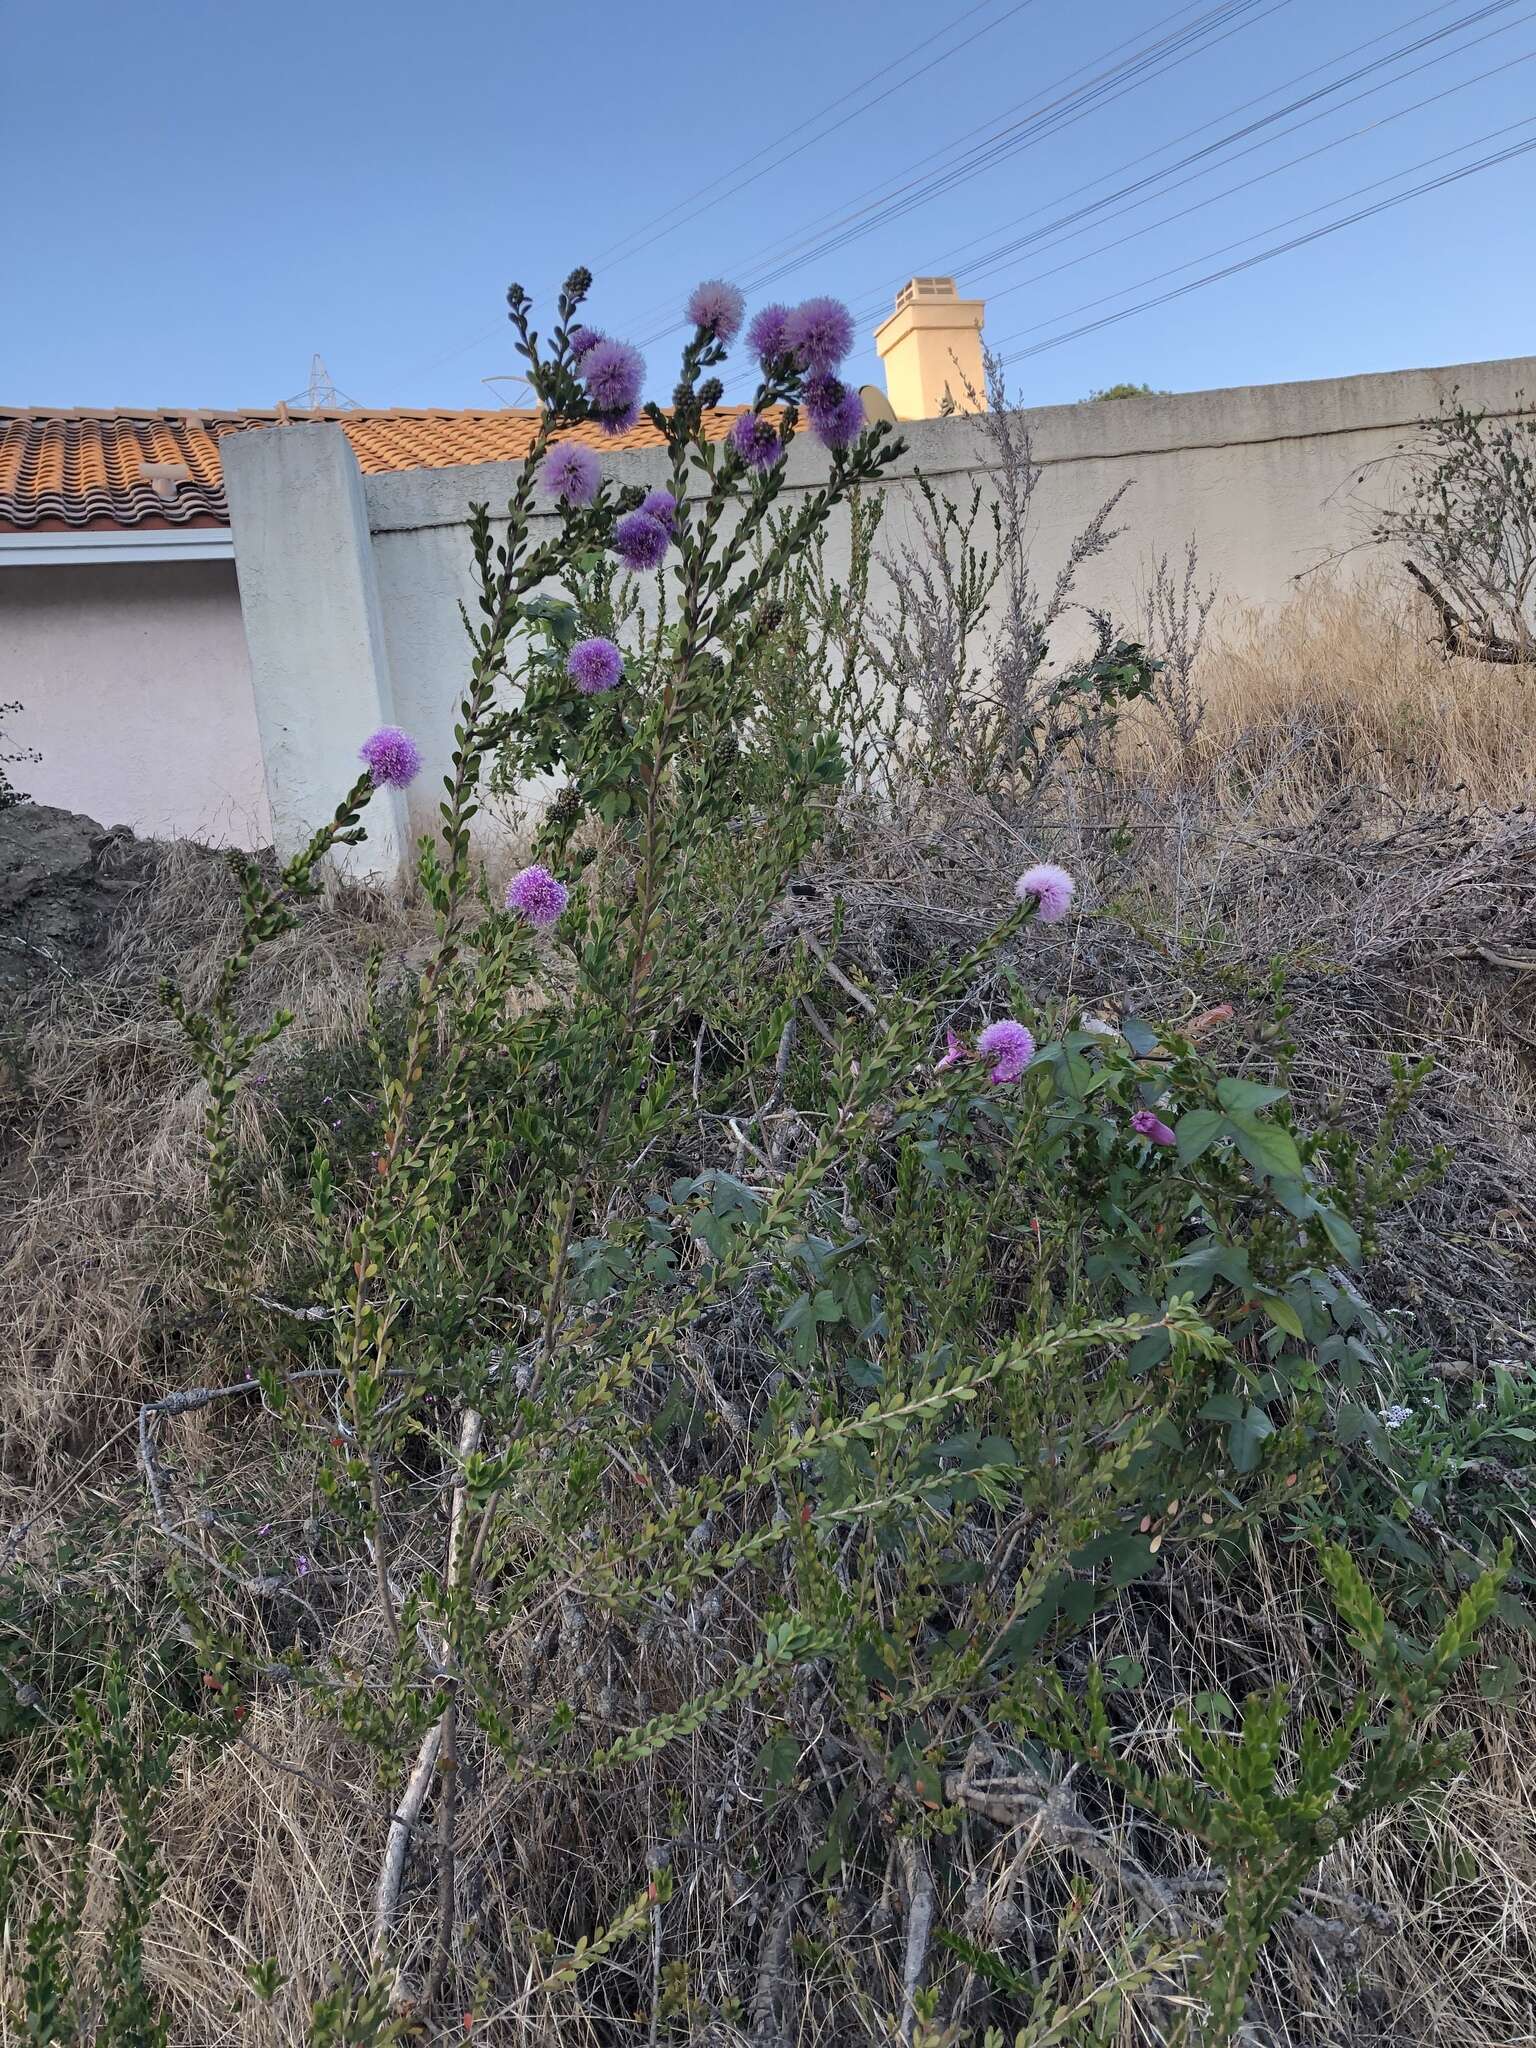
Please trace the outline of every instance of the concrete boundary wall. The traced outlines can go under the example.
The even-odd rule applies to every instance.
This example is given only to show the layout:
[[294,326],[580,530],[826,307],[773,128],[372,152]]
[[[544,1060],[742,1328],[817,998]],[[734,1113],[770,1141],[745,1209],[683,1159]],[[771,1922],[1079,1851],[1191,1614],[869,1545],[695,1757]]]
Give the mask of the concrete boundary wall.
[[[431,827],[451,741],[451,716],[468,664],[458,604],[472,599],[467,525],[472,502],[505,505],[516,473],[509,464],[408,471],[359,479],[340,428],[308,427],[231,438],[224,449],[253,673],[279,847],[329,813],[341,785],[333,778],[363,712],[387,709],[422,741],[430,771],[412,791],[411,829]],[[1227,600],[1255,606],[1282,603],[1300,577],[1361,539],[1370,502],[1390,490],[1390,459],[1456,388],[1465,400],[1502,415],[1536,399],[1536,357],[1495,362],[1022,411],[1015,417],[1044,473],[1034,503],[1033,555],[1040,580],[1052,581],[1074,537],[1111,493],[1129,484],[1116,516],[1121,535],[1088,569],[1075,595],[1129,620],[1151,557],[1198,537],[1204,573],[1217,579]],[[904,425],[907,452],[885,481],[884,545],[895,550],[910,536],[910,480],[916,471],[958,498],[978,481],[985,492],[997,457],[984,423],[959,417]],[[784,495],[791,502],[824,475],[825,452],[803,436],[789,455]],[[648,486],[667,480],[663,453],[616,453],[604,465],[614,479]],[[312,436],[334,444],[325,458],[278,451]],[[846,565],[846,526],[830,540],[833,572]],[[1343,574],[1363,558],[1345,556]]]

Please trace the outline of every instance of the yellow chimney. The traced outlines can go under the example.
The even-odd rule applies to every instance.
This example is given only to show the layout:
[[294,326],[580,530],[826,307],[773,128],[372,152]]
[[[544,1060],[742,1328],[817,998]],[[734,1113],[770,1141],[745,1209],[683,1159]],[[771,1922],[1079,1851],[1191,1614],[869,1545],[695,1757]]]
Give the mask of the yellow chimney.
[[959,298],[953,277],[914,277],[898,294],[894,314],[875,331],[875,346],[884,363],[888,395],[898,420],[930,419],[950,410],[969,413],[985,409],[985,379],[980,338],[985,301]]

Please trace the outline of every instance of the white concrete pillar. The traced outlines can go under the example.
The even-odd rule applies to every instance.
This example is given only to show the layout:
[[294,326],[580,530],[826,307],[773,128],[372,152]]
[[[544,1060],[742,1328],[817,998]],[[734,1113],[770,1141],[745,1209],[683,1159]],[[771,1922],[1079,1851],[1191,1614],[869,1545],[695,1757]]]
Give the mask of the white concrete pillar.
[[[362,479],[345,432],[333,424],[297,424],[225,435],[220,449],[275,845],[280,856],[291,856],[326,819],[360,771],[358,747],[378,726],[396,722]],[[369,838],[337,856],[350,874],[390,880],[400,872],[410,843],[403,795],[385,788],[376,794],[364,815]]]

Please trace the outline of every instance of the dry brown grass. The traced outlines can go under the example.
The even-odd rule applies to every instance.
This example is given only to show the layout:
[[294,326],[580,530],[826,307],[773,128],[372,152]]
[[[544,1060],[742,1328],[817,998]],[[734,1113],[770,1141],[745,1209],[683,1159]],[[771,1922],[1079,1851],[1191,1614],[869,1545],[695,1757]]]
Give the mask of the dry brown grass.
[[1457,791],[1467,804],[1505,810],[1536,795],[1536,675],[1525,681],[1511,668],[1445,655],[1434,642],[1432,622],[1422,608],[1386,581],[1356,584],[1307,583],[1283,609],[1229,609],[1212,622],[1211,641],[1195,675],[1207,705],[1205,723],[1187,752],[1171,743],[1163,722],[1144,708],[1126,722],[1136,769],[1164,787],[1182,786],[1226,799],[1233,792],[1261,792],[1268,814],[1302,815],[1345,782],[1382,790],[1410,806]]
[[[1536,1960],[1536,1783],[1528,1762],[1536,1732],[1536,1649],[1528,1637],[1499,1634],[1490,1651],[1512,1658],[1521,1681],[1515,1699],[1493,1705],[1467,1675],[1440,1712],[1435,1731],[1460,1743],[1465,1763],[1455,1776],[1379,1819],[1319,1866],[1306,1905],[1336,1925],[1328,1930],[1294,1918],[1271,1939],[1254,1993],[1272,2023],[1260,2035],[1265,2048],[1518,2048],[1536,2038],[1530,1979]],[[1172,1589],[1162,1631],[1144,1603],[1129,1602],[1108,1617],[1094,1648],[1099,1655],[1134,1654],[1152,1670],[1166,1657],[1172,1685],[1144,1714],[1133,1748],[1146,1768],[1177,1768],[1180,1754],[1172,1716],[1203,1689],[1233,1696],[1236,1674],[1251,1673],[1253,1685],[1285,1684],[1298,1712],[1328,1715],[1327,1686],[1313,1660],[1317,1606],[1304,1553],[1256,1548],[1252,1560],[1263,1597],[1239,1610],[1223,1606],[1218,1585],[1200,1584],[1197,1568]],[[1198,1630],[1179,1623],[1180,1607],[1202,1617]],[[1352,1902],[1370,1902],[1371,1916],[1350,1911]]]
[[[155,1331],[201,1308],[206,1226],[201,1141],[204,1096],[176,1025],[159,1000],[158,983],[168,974],[194,994],[207,988],[233,932],[234,890],[222,859],[194,846],[160,848],[118,915],[106,969],[86,980],[59,982],[46,1008],[31,1018],[20,1057],[19,1087],[8,1107],[0,1196],[4,1249],[0,1262],[0,1323],[8,1332],[11,1359],[0,1380],[0,1473],[33,1486],[52,1477],[77,1485],[87,1462],[108,1455],[130,1422],[133,1404],[156,1379]],[[306,917],[303,927],[260,958],[249,989],[253,1014],[293,1010],[292,1047],[333,1044],[358,1032],[366,1007],[365,963],[372,948],[403,954],[426,928],[417,910],[379,892],[341,887]]]
[[[1295,2016],[1274,2048],[1517,2048],[1533,2039],[1530,1973],[1536,1962],[1536,1791],[1528,1761],[1536,1735],[1536,1657],[1524,1649],[1524,1699],[1494,1708],[1467,1690],[1447,1716],[1466,1745],[1466,1766],[1449,1785],[1382,1821],[1318,1871],[1322,1894],[1368,1899],[1391,1924],[1360,1930],[1353,1953],[1313,1940],[1303,1923],[1276,1940],[1259,1989],[1269,2007]],[[238,1746],[180,1787],[166,1815],[175,1861],[155,1936],[157,1974],[173,1991],[177,2048],[300,2048],[304,1999],[323,1989],[332,1961],[362,1968],[381,1798],[370,1774],[289,1706],[263,1713],[251,1738],[272,1756],[303,1760],[303,1779]],[[560,1861],[580,1846],[600,1861],[613,1842],[573,1843],[557,1825],[541,1825],[507,1843],[468,1843],[497,1879],[486,1907],[499,1935],[525,1940],[546,1909]],[[567,2002],[563,2019],[537,1999],[518,2014],[481,2011],[479,2030],[492,2040],[585,2043],[602,2038]],[[291,1990],[267,2013],[242,1996],[244,1966],[265,1955],[279,1960]],[[704,1954],[730,1944],[717,1923],[734,1905],[705,1887],[683,1903]],[[836,1928],[811,1920],[806,1932],[836,1945]],[[683,1953],[687,1936],[669,1930],[668,1956]],[[1132,2022],[1123,2037],[1127,2048],[1148,2038]],[[1053,1857],[1047,1844],[1034,1851],[1043,1876]]]
[[[1464,1764],[1452,1779],[1385,1817],[1322,1864],[1305,1904],[1323,1923],[1291,1919],[1270,1942],[1254,1992],[1269,2020],[1246,2048],[1526,2048],[1533,2035],[1530,1984],[1536,1953],[1536,1651],[1526,1637],[1501,1636],[1490,1647],[1515,1659],[1521,1683],[1512,1702],[1486,1702],[1470,1677],[1440,1712],[1438,1730],[1463,1744]],[[291,1695],[274,1689],[255,1705],[241,1740],[197,1763],[189,1750],[156,1820],[168,1871],[148,1940],[148,1963],[170,2016],[174,2048],[307,2048],[306,2012],[337,1968],[354,1981],[367,1972],[371,1899],[390,1801],[373,1758]],[[541,1930],[558,1929],[558,1948],[624,1903],[616,1874],[641,1867],[647,1845],[668,1838],[676,1812],[715,1812],[723,1830],[711,1855],[680,1855],[682,1885],[661,1921],[664,1962],[730,1958],[734,1978],[748,1975],[774,1885],[744,1867],[755,1850],[772,1860],[782,1845],[741,1775],[762,1726],[744,1745],[705,1736],[597,1796],[593,1788],[491,1795],[498,1780],[482,1744],[471,1739],[463,1762],[472,1788],[459,1852],[473,1919],[463,1935],[464,1964],[500,1982],[476,2002],[474,2038],[535,2048],[595,2048],[644,2040],[652,1963],[641,1943],[623,1953],[620,2019],[576,1993],[540,1990],[532,1960]],[[1311,1654],[1317,1608],[1302,1552],[1254,1553],[1265,1596],[1233,1609],[1193,1558],[1177,1583],[1128,1598],[1096,1625],[1095,1654],[1137,1656],[1149,1672],[1128,1746],[1146,1767],[1179,1766],[1175,1710],[1189,1711],[1203,1689],[1232,1693],[1235,1675],[1293,1687],[1298,1713],[1329,1689]],[[800,2048],[834,2048],[869,2038],[846,1987],[876,1960],[868,1928],[845,1925],[812,1894],[800,1914],[799,2019],[786,2038]],[[1114,1967],[1116,1933],[1144,1926],[1145,1910],[1061,1841],[1022,1825],[984,1881],[1012,1869],[1014,1899],[1049,1901],[1065,1883],[1090,1884],[1097,1972]],[[360,1574],[334,1644],[351,1661],[382,1655],[381,1627]],[[654,1710],[699,1681],[643,1651],[625,1673],[624,1719],[634,1713],[629,1687],[646,1686]],[[402,1949],[419,1957],[429,1944],[434,1905],[429,1873],[415,1872],[400,1933]],[[1023,1954],[1019,1930],[986,1932],[986,1902],[950,1900],[946,1923],[971,1928],[1004,1954]],[[1133,1864],[1149,1854],[1146,1823],[1099,1815],[1100,1839]],[[559,1648],[536,1699],[583,1697],[580,1651]],[[1191,1938],[1209,1926],[1210,1905],[1159,1856],[1162,1878],[1189,1911]],[[251,1998],[245,1971],[263,1958],[279,1965],[284,1987],[269,2007]],[[31,1842],[43,1886],[62,1890],[65,1839]],[[1160,2048],[1135,2006],[1124,2013],[1115,2048]],[[746,2048],[749,2035],[723,2026],[681,2039]],[[103,1906],[112,1845],[110,1828],[97,1847]],[[962,2029],[953,2048],[980,2048],[979,2031]],[[900,1999],[894,1976],[885,1987],[888,2012]],[[534,1658],[533,1639],[507,1654]]]

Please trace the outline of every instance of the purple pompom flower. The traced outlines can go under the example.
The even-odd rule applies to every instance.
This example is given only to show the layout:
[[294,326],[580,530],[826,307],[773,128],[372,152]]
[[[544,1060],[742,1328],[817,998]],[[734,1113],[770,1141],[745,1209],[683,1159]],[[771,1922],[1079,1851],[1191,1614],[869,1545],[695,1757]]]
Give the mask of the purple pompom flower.
[[1039,921],[1045,923],[1060,922],[1068,913],[1075,891],[1075,883],[1071,875],[1061,867],[1050,863],[1039,863],[1020,876],[1015,886],[1015,895],[1022,904],[1035,899]]
[[671,543],[669,533],[661,521],[648,512],[637,510],[625,515],[616,522],[613,534],[613,546],[629,570],[639,572],[653,570],[661,564]]
[[1175,1145],[1177,1141],[1175,1132],[1150,1109],[1143,1108],[1134,1112],[1130,1120],[1132,1130],[1154,1145],[1166,1147]]
[[657,520],[666,530],[670,538],[675,536],[679,510],[677,500],[670,491],[660,488],[650,491],[642,501],[639,510]]
[[614,688],[623,677],[623,656],[617,645],[607,638],[593,637],[575,643],[567,657],[566,670],[582,695],[592,696],[604,693]]
[[616,437],[629,431],[637,424],[641,416],[641,407],[637,399],[628,406],[612,411],[600,411],[595,414],[596,422],[605,434]]
[[506,889],[505,904],[507,909],[516,912],[537,928],[547,927],[557,921],[566,909],[569,899],[568,889],[542,865],[531,865],[514,876]]
[[547,496],[575,507],[590,506],[596,498],[601,484],[601,467],[597,454],[580,443],[568,441],[554,447],[542,462],[539,475],[541,489]]
[[765,370],[787,353],[786,329],[790,318],[790,309],[778,302],[762,308],[754,317],[747,330],[747,345]]
[[604,415],[621,415],[637,404],[645,374],[645,365],[639,351],[628,344],[603,337],[586,351],[581,360],[581,374],[589,398],[595,410]]
[[359,749],[359,755],[366,765],[374,785],[404,788],[412,782],[422,767],[421,751],[413,739],[398,727],[385,726],[373,733]]
[[743,295],[738,287],[722,279],[708,279],[696,286],[686,302],[685,314],[688,321],[717,341],[728,345],[740,330],[745,311]]
[[578,362],[604,338],[600,332],[584,324],[578,323],[569,330],[567,338],[571,354]]
[[852,348],[854,337],[854,326],[851,314],[842,302],[829,297],[814,297],[801,303],[789,314],[784,327],[784,342],[804,370],[814,373],[834,372]]
[[1020,1078],[1034,1055],[1035,1043],[1032,1034],[1023,1024],[1013,1019],[1002,1019],[986,1027],[976,1039],[977,1056],[995,1061],[988,1076],[995,1083],[1012,1083]]
[[841,395],[834,404],[825,408],[813,408],[810,413],[812,431],[824,446],[833,449],[847,448],[860,438],[866,425],[863,402],[858,391],[849,387],[839,387]]
[[748,468],[767,469],[780,459],[784,451],[775,427],[767,418],[757,413],[744,413],[737,420],[731,432],[732,443]]

